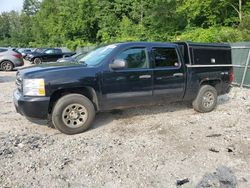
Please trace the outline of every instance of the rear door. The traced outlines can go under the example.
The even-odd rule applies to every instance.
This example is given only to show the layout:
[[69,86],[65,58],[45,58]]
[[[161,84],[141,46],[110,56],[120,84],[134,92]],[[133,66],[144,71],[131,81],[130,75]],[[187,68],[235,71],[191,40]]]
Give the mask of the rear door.
[[183,96],[184,96],[185,86],[185,79],[186,77],[183,64],[180,56],[176,47],[168,46],[170,47],[157,46],[153,46],[152,49],[152,55],[154,67],[153,72],[154,77],[153,82],[153,94],[154,98],[168,102],[173,101],[177,101],[182,100]]
[[47,62],[54,62],[58,60],[58,59],[62,57],[62,54],[60,49],[49,49],[44,52],[45,54],[45,55],[43,59]]
[[61,49],[54,49],[55,55],[53,61],[57,61],[58,59],[63,57],[63,54]]
[[55,53],[54,50],[55,49],[48,49],[44,51],[44,54],[43,61],[48,62],[53,62],[55,54],[53,53]]
[[103,108],[106,109],[120,108],[139,105],[147,104],[148,100],[152,99],[152,69],[149,68],[149,62],[148,51],[145,46],[134,46],[136,47],[131,47],[121,50],[118,54],[114,59],[121,59],[127,61],[127,68],[119,70],[111,70],[103,72],[102,90],[104,99],[103,100]]

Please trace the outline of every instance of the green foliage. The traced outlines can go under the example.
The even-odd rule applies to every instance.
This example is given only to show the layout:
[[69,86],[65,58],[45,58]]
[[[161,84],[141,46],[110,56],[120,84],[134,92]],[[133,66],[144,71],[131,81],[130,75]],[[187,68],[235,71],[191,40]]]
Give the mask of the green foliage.
[[200,28],[196,28],[190,29],[184,32],[180,35],[175,38],[178,40],[187,41],[185,40],[196,42],[234,42],[241,41],[243,40],[242,33],[238,30],[234,28],[228,27],[224,27],[219,26],[215,27],[211,27],[207,29]]
[[38,0],[24,0],[23,5],[23,13],[25,13],[27,15],[31,16],[36,14],[39,10],[41,2]]
[[14,11],[0,14],[0,46],[33,47],[56,46],[66,46],[72,49],[75,49],[80,46],[85,46],[122,41],[169,41],[184,40],[202,42],[230,42],[250,40],[250,2],[242,1],[242,20],[240,19],[239,8],[239,0],[100,0],[24,0],[23,10],[20,14]]
[[242,33],[244,40],[248,40],[249,42],[250,38],[250,14],[249,14],[245,16],[244,15],[242,22],[239,27],[239,28]]

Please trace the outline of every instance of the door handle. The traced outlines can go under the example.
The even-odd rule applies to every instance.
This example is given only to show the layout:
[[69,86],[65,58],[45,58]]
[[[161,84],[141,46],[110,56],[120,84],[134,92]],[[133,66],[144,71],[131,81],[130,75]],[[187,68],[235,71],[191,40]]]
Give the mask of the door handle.
[[176,73],[172,75],[175,77],[181,77],[185,74],[181,73]]
[[141,79],[146,79],[151,78],[151,75],[142,75],[138,77]]

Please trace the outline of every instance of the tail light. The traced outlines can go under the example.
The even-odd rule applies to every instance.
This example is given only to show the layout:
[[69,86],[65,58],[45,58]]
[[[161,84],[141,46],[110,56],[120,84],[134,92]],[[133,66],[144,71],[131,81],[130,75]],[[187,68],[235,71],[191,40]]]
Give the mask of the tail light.
[[15,57],[20,59],[21,57],[22,59],[22,55],[18,53],[13,55],[15,56]]
[[231,84],[234,80],[234,75],[233,66],[230,71],[230,82]]

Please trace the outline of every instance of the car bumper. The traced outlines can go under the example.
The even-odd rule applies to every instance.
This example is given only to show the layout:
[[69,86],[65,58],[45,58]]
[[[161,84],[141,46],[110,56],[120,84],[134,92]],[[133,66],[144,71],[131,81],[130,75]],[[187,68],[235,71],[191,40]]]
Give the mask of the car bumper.
[[31,62],[33,57],[27,56],[26,55],[25,59]]
[[47,119],[49,106],[50,98],[48,97],[25,97],[17,90],[15,90],[13,94],[13,98],[15,107],[17,112],[26,117],[34,119]]
[[23,66],[24,64],[24,62],[23,57],[22,59],[18,59],[14,61],[15,67]]

